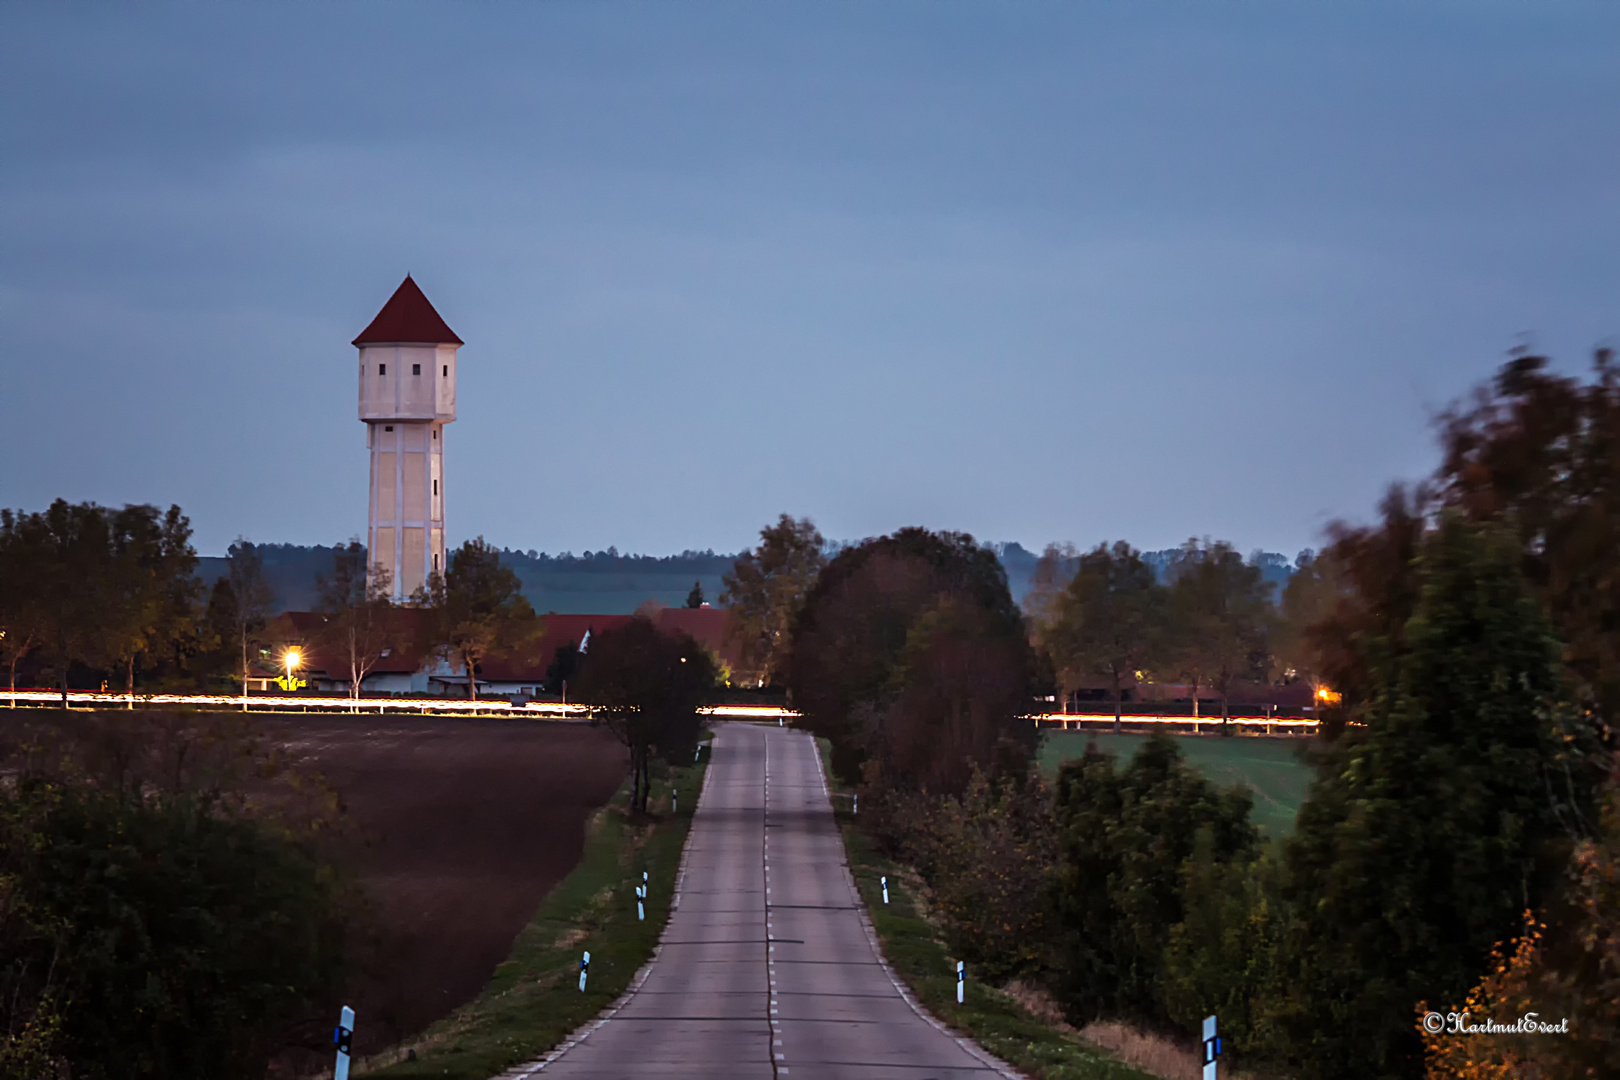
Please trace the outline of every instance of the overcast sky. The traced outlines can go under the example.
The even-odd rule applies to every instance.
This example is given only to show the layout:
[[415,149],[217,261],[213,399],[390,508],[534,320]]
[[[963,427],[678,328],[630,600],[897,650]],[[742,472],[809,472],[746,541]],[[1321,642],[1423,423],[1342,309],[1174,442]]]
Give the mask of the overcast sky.
[[1523,334],[1572,372],[1620,332],[1620,4],[1462,3],[615,3],[133,5],[0,3],[0,505],[37,509],[56,497],[182,505],[206,554],[243,535],[259,541],[331,542],[364,533],[367,460],[350,343],[409,271],[462,339],[458,420],[445,435],[449,535],[527,549],[736,550],[780,511],[812,516],[829,537],[858,538],[913,523],[1029,545],[1123,538],[1152,549],[1204,534],[1293,554],[1334,518],[1366,519],[1385,484],[1433,468],[1432,414],[1492,371]]

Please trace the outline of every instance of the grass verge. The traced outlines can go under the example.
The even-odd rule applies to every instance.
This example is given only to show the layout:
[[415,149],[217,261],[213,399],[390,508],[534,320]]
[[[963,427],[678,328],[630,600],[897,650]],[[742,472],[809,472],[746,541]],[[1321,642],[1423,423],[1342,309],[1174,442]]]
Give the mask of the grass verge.
[[[697,765],[672,769],[666,779],[656,780],[646,820],[635,820],[627,813],[628,785],[591,818],[580,864],[547,895],[480,996],[410,1040],[357,1063],[354,1074],[382,1078],[435,1077],[441,1080],[486,1080],[509,1068],[540,1057],[615,1001],[650,957],[667,918],[678,867],[709,756],[706,750]],[[634,889],[648,872],[650,891],[645,922],[637,920]],[[579,963],[583,949],[592,953],[586,992],[578,991]],[[671,814],[671,790],[679,792],[679,814]]]
[[[922,904],[909,885],[910,875],[881,855],[842,804],[837,813],[852,874],[891,967],[908,986],[919,1002],[934,1016],[1028,1076],[1041,1080],[1156,1080],[1150,1075],[1116,1060],[1112,1055],[1068,1032],[1037,1020],[1006,992],[973,981],[969,970],[963,1005],[956,1004],[955,962],[923,913]],[[826,741],[817,739],[830,783],[834,783],[828,763]],[[880,878],[888,876],[890,902],[883,904]]]

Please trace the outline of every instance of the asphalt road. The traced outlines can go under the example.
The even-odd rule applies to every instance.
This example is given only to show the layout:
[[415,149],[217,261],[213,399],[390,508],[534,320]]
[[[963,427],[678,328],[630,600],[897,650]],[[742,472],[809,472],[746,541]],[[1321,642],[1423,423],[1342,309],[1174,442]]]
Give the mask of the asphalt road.
[[626,1000],[584,1037],[542,1066],[513,1074],[598,1080],[688,1078],[711,1080],[951,1080],[1005,1076],[983,1052],[938,1027],[914,1010],[879,959],[854,890],[813,742],[807,735],[787,729],[732,723],[719,725],[703,796],[695,815],[677,902],[658,953]]

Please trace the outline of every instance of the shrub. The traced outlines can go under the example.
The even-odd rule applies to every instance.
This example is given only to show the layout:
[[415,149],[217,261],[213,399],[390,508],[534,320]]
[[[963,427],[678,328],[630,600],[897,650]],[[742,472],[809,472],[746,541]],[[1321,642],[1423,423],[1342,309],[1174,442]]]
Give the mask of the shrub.
[[1172,740],[1159,734],[1146,742],[1123,771],[1093,744],[1081,759],[1063,766],[1055,788],[1059,858],[1054,883],[1059,961],[1057,990],[1071,1016],[1084,1021],[1109,1013],[1154,1020],[1164,1018],[1164,958],[1173,928],[1185,918],[1183,866],[1198,851],[1215,864],[1243,863],[1254,857],[1259,835],[1249,820],[1251,797],[1245,788],[1221,792],[1183,761]]

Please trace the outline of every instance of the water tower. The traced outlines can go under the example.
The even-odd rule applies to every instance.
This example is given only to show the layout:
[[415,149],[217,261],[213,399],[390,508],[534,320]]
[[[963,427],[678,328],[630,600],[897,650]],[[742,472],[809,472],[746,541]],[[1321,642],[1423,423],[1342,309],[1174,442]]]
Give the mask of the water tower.
[[372,571],[386,570],[395,600],[404,600],[426,582],[428,574],[445,568],[443,426],[455,420],[456,354],[462,344],[409,275],[353,344],[359,349],[359,419],[367,425],[370,473],[367,543]]

